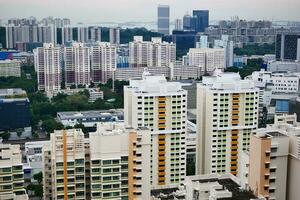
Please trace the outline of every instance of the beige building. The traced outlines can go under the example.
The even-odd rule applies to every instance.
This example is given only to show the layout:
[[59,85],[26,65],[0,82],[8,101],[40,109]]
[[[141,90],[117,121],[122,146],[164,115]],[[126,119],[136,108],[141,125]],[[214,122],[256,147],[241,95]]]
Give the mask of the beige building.
[[3,200],[28,200],[28,195],[27,197],[26,191],[24,187],[24,175],[23,168],[22,157],[19,145],[4,144],[0,143],[0,199]]
[[203,81],[197,85],[197,161],[196,174],[200,174],[219,173],[219,174],[230,173],[237,176],[239,159],[241,152],[249,147],[250,133],[257,128],[258,114],[258,89],[254,87],[253,81],[244,80],[236,73],[223,73],[218,70],[216,70],[213,76],[207,77],[203,77]]
[[44,200],[55,199],[77,199],[97,200],[104,199],[118,200],[131,199],[150,199],[150,177],[151,143],[151,136],[150,131],[146,128],[134,129],[125,127],[123,123],[109,122],[97,124],[97,131],[89,134],[89,138],[84,138],[83,132],[79,129],[62,130],[52,133],[50,139],[50,146],[46,145],[43,149],[43,157],[44,167],[43,171],[44,181]]
[[187,56],[188,60],[188,64],[192,66],[197,66],[202,69],[200,70],[208,73],[214,71],[215,68],[222,69],[224,69],[226,65],[225,49],[221,48],[191,48],[188,53]]
[[185,151],[186,145],[186,138],[187,92],[181,88],[180,83],[174,82],[168,82],[164,76],[152,76],[145,71],[142,79],[136,79],[130,80],[130,85],[124,88],[124,114],[125,125],[135,128],[148,127],[151,131],[151,157],[150,168],[151,172],[150,177],[151,189],[156,188],[176,186],[180,185],[185,180],[186,160],[186,155]]
[[134,36],[134,41],[129,43],[129,64],[133,67],[167,67],[171,65],[171,63],[175,64],[176,58],[176,45],[172,43],[164,42],[163,43],[162,38],[157,37],[153,37],[150,41],[143,41],[143,37],[141,36]]
[[14,60],[1,60],[0,63],[0,77],[8,77],[12,76],[17,77],[21,77],[21,65],[20,61]]
[[268,131],[261,129],[259,129],[256,134],[251,136],[250,142],[249,167],[249,189],[253,191],[257,195],[261,195],[268,199],[278,199],[282,200],[286,199],[286,195],[287,171],[288,167],[287,165],[289,149],[289,140],[288,136],[284,134],[277,131]]

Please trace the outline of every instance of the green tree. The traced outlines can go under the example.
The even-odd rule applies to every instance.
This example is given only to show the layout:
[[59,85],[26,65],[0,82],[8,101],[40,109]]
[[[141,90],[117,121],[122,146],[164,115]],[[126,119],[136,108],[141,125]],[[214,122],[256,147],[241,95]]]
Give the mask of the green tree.
[[64,128],[64,126],[60,123],[56,121],[56,120],[52,118],[50,118],[46,119],[46,120],[42,122],[42,126],[47,133],[51,133],[55,131],[53,130],[60,130]]
[[2,137],[3,140],[6,141],[10,138],[10,134],[11,135],[9,131],[6,131],[2,133],[1,132],[0,137]]
[[41,172],[38,173],[33,175],[33,179],[37,181],[39,185],[42,184],[43,178],[43,173]]

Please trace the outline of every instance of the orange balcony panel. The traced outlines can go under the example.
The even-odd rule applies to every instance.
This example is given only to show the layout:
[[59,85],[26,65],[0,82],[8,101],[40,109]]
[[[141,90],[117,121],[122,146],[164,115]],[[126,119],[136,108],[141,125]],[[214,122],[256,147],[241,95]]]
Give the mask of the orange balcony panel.
[[158,180],[161,181],[165,181],[165,177],[159,177]]
[[165,134],[162,134],[158,135],[158,138],[161,139],[165,139],[166,137],[166,135]]
[[230,164],[237,164],[237,161],[231,161]]
[[161,107],[165,107],[166,105],[166,103],[159,103],[158,106]]
[[232,110],[232,114],[239,114],[239,110]]
[[164,108],[160,108],[159,107],[158,112],[166,112],[166,109]]
[[235,171],[233,171],[230,173],[236,176],[237,174],[237,172]]
[[166,120],[161,120],[163,119],[159,120],[158,119],[158,123],[166,123]]
[[232,124],[235,125],[239,124],[239,121],[232,121]]
[[165,145],[166,142],[164,141],[159,141],[158,144],[161,145]]
[[232,100],[233,103],[239,103],[241,101],[239,100]]
[[232,134],[236,134],[240,132],[237,130],[232,130],[231,132]]
[[161,101],[165,101],[166,99],[166,97],[159,97],[158,100]]
[[239,116],[232,116],[232,119],[238,120],[239,118]]
[[231,150],[237,150],[239,148],[236,146],[231,146]]
[[158,125],[158,128],[166,128],[166,125]]
[[231,166],[230,169],[232,170],[236,170],[237,168],[237,166]]
[[161,117],[165,117],[167,115],[165,114],[160,114],[157,116]]
[[158,149],[161,150],[165,150],[167,148],[164,146],[159,146]]
[[231,144],[238,144],[238,141],[232,141]]
[[238,109],[239,107],[239,105],[233,105],[232,108],[234,108]]
[[165,182],[158,182],[158,185],[165,185]]
[[167,173],[163,172],[159,172],[160,177],[161,176],[163,176]]
[[233,94],[232,97],[235,98],[239,98],[240,96],[240,94]]
[[231,139],[238,139],[238,136],[231,136]]
[[165,167],[158,167],[158,170],[165,170]]
[[165,165],[166,162],[165,161],[161,161],[157,164],[161,165]]
[[238,159],[238,156],[231,156],[231,159]]

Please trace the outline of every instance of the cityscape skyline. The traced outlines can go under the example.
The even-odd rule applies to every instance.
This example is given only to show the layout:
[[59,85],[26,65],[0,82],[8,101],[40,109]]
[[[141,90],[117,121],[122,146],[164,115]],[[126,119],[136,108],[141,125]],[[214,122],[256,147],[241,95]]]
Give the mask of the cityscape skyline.
[[[275,4],[272,0],[258,1],[256,0],[251,4],[234,0],[223,2],[216,0],[209,1],[205,0],[201,3],[193,2],[192,0],[182,1],[177,0],[173,1],[167,0],[155,2],[149,1],[150,2],[133,0],[132,1],[122,0],[117,4],[116,0],[113,0],[105,3],[105,9],[101,10],[101,7],[104,2],[88,0],[83,2],[77,0],[70,2],[69,0],[61,2],[56,0],[44,2],[34,0],[30,0],[22,2],[14,0],[1,0],[0,17],[3,21],[15,17],[20,17],[20,18],[32,16],[39,18],[45,17],[45,9],[47,9],[47,16],[62,17],[66,17],[71,18],[72,22],[77,23],[91,23],[116,22],[121,23],[134,21],[143,22],[155,21],[157,13],[157,6],[160,4],[166,4],[170,6],[170,20],[171,22],[187,13],[192,14],[192,10],[210,10],[211,16],[211,20],[230,19],[231,17],[238,16],[243,19],[252,20],[258,19],[273,20],[287,20],[296,21],[300,20],[297,8],[300,8],[300,2],[296,0],[291,0],[287,3],[281,0]],[[82,12],[79,16],[77,13],[83,10],[84,8],[86,12]],[[70,5],[72,5],[71,9],[65,10]],[[122,18],[121,15],[115,15],[115,13],[122,13]],[[136,12],[127,12],[130,10],[134,10]],[[272,5],[272,9],[270,9],[270,5]],[[111,12],[111,10],[115,10],[115,12]],[[255,11],[255,16],[252,15]],[[13,7],[15,9],[8,9]],[[92,4],[95,6],[90,6]],[[126,6],[121,6],[125,4]]]

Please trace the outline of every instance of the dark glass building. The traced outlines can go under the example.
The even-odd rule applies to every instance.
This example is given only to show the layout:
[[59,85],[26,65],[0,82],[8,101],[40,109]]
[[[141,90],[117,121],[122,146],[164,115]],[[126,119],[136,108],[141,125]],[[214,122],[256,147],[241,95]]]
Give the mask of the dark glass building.
[[197,32],[204,32],[205,30],[209,25],[209,11],[207,10],[193,10],[193,17],[191,23],[192,29],[196,31]]
[[170,18],[170,9],[168,5],[159,5],[158,8],[158,14],[157,18],[158,32],[165,35],[169,35],[170,33],[169,28],[170,30],[170,24],[169,26],[170,21],[169,16]]
[[[26,95],[26,93],[6,93],[5,89],[1,90],[0,91],[0,131],[10,130],[14,130],[20,128],[30,127],[30,121],[31,117],[29,107],[30,105],[29,100]],[[11,89],[6,90],[9,91],[16,91],[18,92],[22,90]]]
[[277,34],[276,39],[276,59],[279,60],[284,60],[291,61],[300,60],[300,32],[296,33],[285,33]]
[[180,31],[174,30],[172,33],[172,42],[176,44],[176,48],[177,56],[181,56],[186,54],[190,48],[195,48],[197,40],[197,33],[194,31]]

